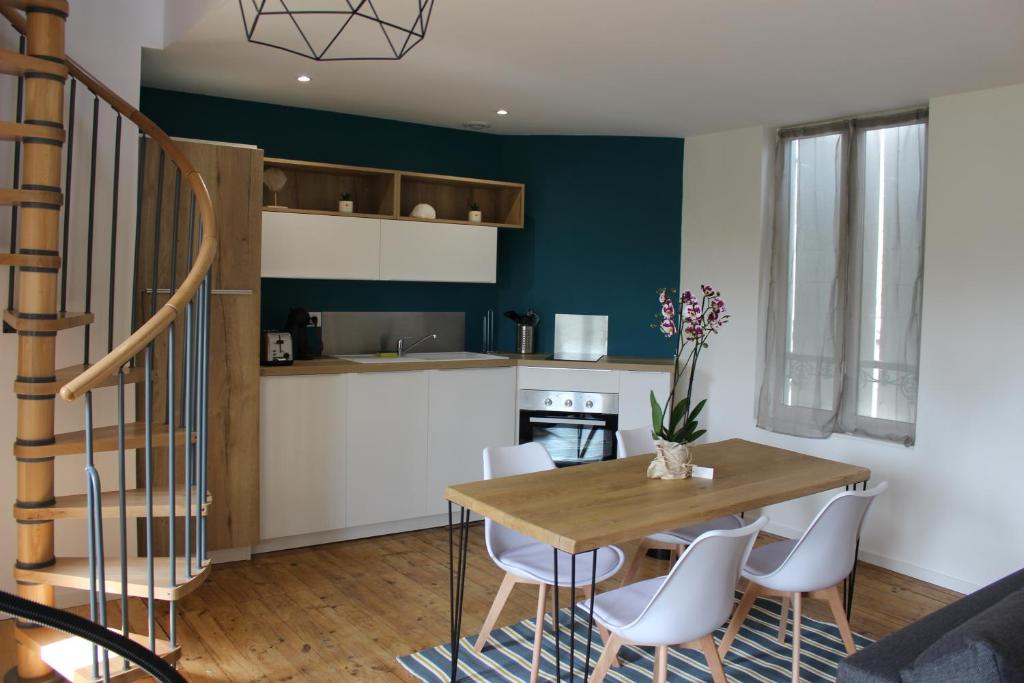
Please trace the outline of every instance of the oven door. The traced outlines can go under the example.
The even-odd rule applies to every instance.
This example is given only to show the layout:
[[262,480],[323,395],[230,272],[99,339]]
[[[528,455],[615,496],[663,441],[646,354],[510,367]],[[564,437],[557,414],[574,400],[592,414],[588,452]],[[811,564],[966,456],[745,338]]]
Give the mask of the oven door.
[[525,410],[520,410],[519,443],[536,442],[542,444],[558,466],[569,466],[616,458],[615,434],[618,423],[618,415]]

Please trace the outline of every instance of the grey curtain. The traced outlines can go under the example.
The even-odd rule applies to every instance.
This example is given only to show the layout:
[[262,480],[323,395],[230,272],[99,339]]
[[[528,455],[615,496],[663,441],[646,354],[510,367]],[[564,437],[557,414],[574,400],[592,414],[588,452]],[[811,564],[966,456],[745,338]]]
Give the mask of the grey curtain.
[[842,432],[913,444],[915,433],[923,256],[926,134],[926,111],[918,111],[781,130],[778,139],[775,175],[776,195],[771,248],[765,255],[769,284],[763,376],[758,405],[758,426],[777,432],[816,438]]

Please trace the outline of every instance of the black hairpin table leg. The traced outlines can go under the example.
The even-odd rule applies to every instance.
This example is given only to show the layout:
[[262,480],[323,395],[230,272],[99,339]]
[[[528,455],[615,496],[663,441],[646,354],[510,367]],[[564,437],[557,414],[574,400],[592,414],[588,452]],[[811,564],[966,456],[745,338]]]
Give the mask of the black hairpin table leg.
[[[852,610],[854,595],[854,590],[859,554],[860,537],[859,534],[856,540],[853,567],[846,583],[845,592],[845,608],[848,622],[852,617]],[[861,482],[861,490],[866,490],[868,481]],[[858,484],[854,484],[852,489],[856,490]]]
[[[460,648],[461,625],[465,587],[468,550],[468,532],[469,510],[460,506],[459,520],[457,530],[453,521],[453,503],[448,501],[449,566],[450,570],[451,662],[450,681],[457,681],[458,663]],[[456,552],[456,536],[458,540],[458,549]]]
[[[575,664],[577,616],[575,606],[577,587],[576,560],[579,555],[570,555],[569,559],[572,564],[570,570],[570,615],[569,636],[568,681],[575,681]],[[590,591],[590,602],[586,627],[586,642],[585,657],[582,673],[584,683],[588,682],[590,668],[589,664],[592,647],[593,622],[593,599],[596,594],[597,549],[588,552],[592,555]],[[555,650],[556,672],[556,681],[562,681],[560,608],[559,603],[559,551],[554,549],[553,554],[554,572]]]

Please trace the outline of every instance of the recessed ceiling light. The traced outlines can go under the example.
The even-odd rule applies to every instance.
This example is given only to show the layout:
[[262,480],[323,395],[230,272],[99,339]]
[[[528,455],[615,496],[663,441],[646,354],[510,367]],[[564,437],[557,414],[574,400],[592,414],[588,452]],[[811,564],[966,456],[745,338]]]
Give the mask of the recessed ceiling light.
[[307,83],[311,81],[311,77],[308,75],[304,74],[297,76],[297,81],[301,83]]
[[496,114],[500,116],[505,116],[509,114],[508,110],[502,109],[497,109]]

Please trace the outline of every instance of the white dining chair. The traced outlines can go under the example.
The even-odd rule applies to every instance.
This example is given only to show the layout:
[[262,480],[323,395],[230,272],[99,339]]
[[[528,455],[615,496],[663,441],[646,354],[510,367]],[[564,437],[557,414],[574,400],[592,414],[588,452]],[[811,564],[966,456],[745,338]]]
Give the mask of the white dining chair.
[[[648,550],[667,550],[670,554],[670,561],[674,562],[685,546],[707,531],[737,529],[743,526],[743,520],[737,515],[729,515],[689,526],[648,535],[640,542],[640,546],[630,562],[623,576],[623,585],[630,583],[635,577],[639,570],[641,562]],[[622,458],[655,453],[655,445],[650,429],[646,428],[616,430],[617,457]]]
[[[485,538],[487,550],[492,560],[506,573],[473,648],[478,653],[482,652],[513,588],[518,584],[538,585],[538,592],[535,633],[530,682],[534,683],[538,680],[548,588],[555,585],[553,546],[542,543],[485,518]],[[530,442],[519,446],[488,448],[483,451],[484,478],[489,479],[554,469],[555,465],[545,448],[538,443]],[[596,574],[596,583],[612,577],[622,566],[624,559],[622,551],[613,545],[597,549],[596,572],[593,571],[594,558],[588,551],[575,558],[575,574],[577,583],[589,598],[592,576]],[[571,584],[573,559],[559,550],[558,585],[565,588]],[[570,605],[577,597],[570,596]],[[556,614],[552,623],[558,623]]]
[[[715,530],[704,533],[692,542],[666,576],[638,582],[598,595],[593,600],[594,621],[611,632],[590,679],[594,683],[602,682],[623,645],[655,646],[654,683],[664,683],[667,679],[668,647],[678,646],[703,650],[714,683],[724,683],[727,679],[712,635],[728,618],[733,606],[736,581],[760,530],[768,521],[763,515],[752,524],[734,530]],[[580,604],[587,611],[590,607],[590,600]]]
[[719,654],[724,658],[758,596],[776,596],[782,598],[778,638],[780,643],[784,643],[790,599],[793,607],[793,633],[792,682],[799,683],[801,624],[804,599],[823,599],[829,604],[848,655],[855,654],[856,648],[839,589],[840,584],[850,575],[856,560],[856,545],[865,516],[875,498],[887,489],[884,482],[869,490],[842,492],[833,497],[817,515],[799,540],[782,540],[754,549],[741,573],[749,584],[719,646]]

